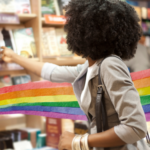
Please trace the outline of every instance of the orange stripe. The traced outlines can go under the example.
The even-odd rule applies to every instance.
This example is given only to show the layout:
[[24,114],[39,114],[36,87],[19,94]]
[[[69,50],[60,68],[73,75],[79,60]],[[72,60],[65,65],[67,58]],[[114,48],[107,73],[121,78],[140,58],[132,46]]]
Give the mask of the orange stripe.
[[0,101],[2,100],[11,99],[25,97],[30,97],[45,96],[64,95],[74,95],[73,88],[71,87],[62,87],[64,88],[60,87],[62,88],[53,88],[39,89],[35,89],[22,91],[18,91],[9,93],[3,94],[0,95]]
[[148,87],[150,86],[150,77],[148,78],[146,78],[138,80],[133,81],[134,85],[136,89]]

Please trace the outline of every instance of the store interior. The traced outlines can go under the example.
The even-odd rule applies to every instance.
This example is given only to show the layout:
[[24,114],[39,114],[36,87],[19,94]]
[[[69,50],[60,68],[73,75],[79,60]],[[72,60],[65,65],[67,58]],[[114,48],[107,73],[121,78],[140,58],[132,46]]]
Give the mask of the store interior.
[[[0,0],[0,46],[5,46],[14,50],[14,52],[30,59],[35,62],[47,62],[63,66],[75,66],[78,64],[82,64],[87,60],[68,51],[66,41],[66,33],[64,32],[65,14],[64,5],[65,7],[70,0]],[[5,114],[0,116],[0,149],[19,150],[29,150],[38,149],[43,150],[58,149],[59,137],[63,132],[68,131],[78,134],[83,134],[88,132],[88,121],[78,121],[67,119],[60,119],[41,116],[21,114]],[[143,30],[143,35],[140,41],[139,41],[136,54],[134,58],[125,62],[131,73],[143,70],[150,69],[150,2],[141,0],[126,0],[126,2],[133,6],[140,18],[140,24]],[[14,63],[5,63],[0,58],[0,88],[15,85],[24,84],[37,81],[43,81],[43,79],[30,72],[29,72],[20,66]],[[150,133],[150,122],[147,122],[147,126]]]

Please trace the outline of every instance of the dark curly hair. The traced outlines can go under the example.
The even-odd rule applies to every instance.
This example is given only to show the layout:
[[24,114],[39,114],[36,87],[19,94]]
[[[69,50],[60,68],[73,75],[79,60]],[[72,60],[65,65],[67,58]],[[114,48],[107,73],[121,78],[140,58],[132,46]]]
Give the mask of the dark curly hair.
[[114,54],[119,56],[125,60],[129,59],[133,57],[135,53],[137,48],[137,44],[141,37],[142,33],[141,27],[138,22],[140,21],[137,14],[134,9],[130,5],[125,2],[117,0],[71,0],[69,4],[65,7],[67,20],[65,27],[65,31],[67,32],[67,37],[68,49],[73,52],[85,58],[89,57],[94,60],[98,60],[98,59],[106,57],[111,54]]

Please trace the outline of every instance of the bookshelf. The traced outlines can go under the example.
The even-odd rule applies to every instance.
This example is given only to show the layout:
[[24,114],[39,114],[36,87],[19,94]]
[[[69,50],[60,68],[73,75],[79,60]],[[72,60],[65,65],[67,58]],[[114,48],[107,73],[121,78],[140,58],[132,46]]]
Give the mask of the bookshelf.
[[18,16],[20,20],[20,22],[24,23],[29,21],[37,17],[37,15],[35,14],[19,14]]
[[[78,64],[82,64],[86,61],[80,57],[66,57],[46,58],[42,58],[42,45],[41,41],[42,37],[42,27],[48,27],[63,28],[64,25],[55,23],[56,24],[46,24],[45,20],[46,19],[41,16],[41,0],[30,0],[31,8],[31,14],[18,14],[20,24],[0,24],[0,28],[5,28],[13,30],[16,29],[20,29],[30,27],[34,28],[33,29],[35,41],[37,52],[37,58],[33,58],[32,60],[38,62],[47,62],[56,64],[61,66],[64,65],[70,66],[74,66]],[[17,120],[17,116],[13,115],[15,119],[16,116],[16,120],[14,119],[13,124],[13,125],[18,124],[19,120],[20,122],[20,124],[26,124],[26,127],[41,128],[42,130],[43,126],[43,117],[36,116],[32,116],[24,115],[26,117],[19,117]],[[31,80],[34,81],[39,81],[42,79],[41,78],[28,71],[24,69],[15,69],[13,70],[0,70],[0,76],[9,75],[13,76],[17,76],[29,74],[31,76]],[[3,127],[7,126],[10,122],[7,120],[9,119],[11,115],[7,115],[5,116],[7,117],[3,116]],[[11,13],[7,13],[6,11],[6,14],[13,14]],[[0,120],[2,119],[1,117]],[[34,123],[33,121],[34,119]]]
[[[50,58],[42,58],[41,44],[42,34],[42,27],[50,27],[61,28],[65,25],[61,24],[54,23],[56,24],[50,23],[52,24],[48,24],[45,22],[45,18],[41,16],[41,0],[30,0],[31,5],[31,9],[32,13],[30,14],[18,14],[19,20],[20,20],[20,24],[0,24],[1,29],[3,27],[4,27],[8,29],[19,29],[23,28],[32,27],[33,29],[36,46],[37,52],[37,58],[32,59],[33,61],[48,62],[53,63],[59,65],[66,65],[71,66],[71,65],[75,66],[75,65],[84,63],[85,61],[86,60],[79,57],[75,58],[69,57],[60,58],[62,57]],[[28,73],[25,71],[27,70],[11,70],[7,71],[0,71],[0,76],[12,74],[19,75]],[[5,13],[8,14],[12,14],[10,13]],[[36,77],[35,77],[36,79],[38,78]]]

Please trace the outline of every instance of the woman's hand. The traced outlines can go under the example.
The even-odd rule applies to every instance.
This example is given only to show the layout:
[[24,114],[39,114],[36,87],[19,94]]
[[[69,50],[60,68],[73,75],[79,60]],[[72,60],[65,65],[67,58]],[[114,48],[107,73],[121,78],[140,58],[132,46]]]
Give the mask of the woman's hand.
[[58,147],[59,150],[72,150],[72,141],[75,136],[73,133],[69,132],[65,131],[67,132],[65,132],[61,135]]
[[13,50],[10,49],[6,47],[2,47],[0,48],[4,50],[2,51],[0,51],[0,54],[2,58],[2,60],[8,63],[14,62],[13,61],[13,56],[16,55]]

